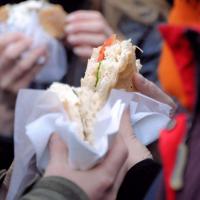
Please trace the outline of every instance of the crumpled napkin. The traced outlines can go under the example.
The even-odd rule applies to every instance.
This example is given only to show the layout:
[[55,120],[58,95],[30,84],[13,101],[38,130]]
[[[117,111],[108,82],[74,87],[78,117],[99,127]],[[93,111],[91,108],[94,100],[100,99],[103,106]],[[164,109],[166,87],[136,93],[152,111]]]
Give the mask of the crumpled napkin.
[[15,144],[15,154],[14,169],[7,199],[9,200],[14,199],[22,193],[26,187],[27,183],[33,178],[33,172],[29,170],[31,161],[36,154],[36,167],[41,172],[46,168],[48,161],[48,142],[50,137],[53,132],[59,133],[66,145],[67,144],[69,152],[69,163],[74,169],[86,170],[97,164],[105,155],[109,149],[115,136],[118,132],[122,114],[126,106],[131,105],[131,116],[135,134],[145,143],[152,141],[158,137],[159,131],[169,120],[170,107],[138,93],[131,93],[113,89],[106,104],[103,108],[97,115],[97,121],[95,125],[94,140],[92,145],[84,141],[82,141],[76,132],[76,124],[69,121],[67,114],[55,93],[49,91],[27,90],[21,90],[18,96],[16,107],[15,120],[15,136],[14,140]]
[[131,120],[133,129],[136,136],[143,144],[148,145],[158,139],[160,131],[167,125],[170,119],[170,117],[169,119],[171,107],[165,104],[159,102],[142,94],[136,93],[133,97],[132,101],[130,103]]
[[[29,119],[30,122],[26,125],[26,134],[31,142],[36,153],[37,168],[42,171],[46,168],[48,161],[48,142],[50,137],[52,133],[58,133],[62,138],[68,147],[69,153],[69,162],[73,168],[80,170],[86,170],[90,168],[96,164],[105,155],[109,148],[112,142],[113,137],[117,132],[119,128],[121,116],[125,107],[125,104],[122,100],[112,99],[112,95],[104,107],[97,115],[97,122],[94,129],[94,139],[92,144],[82,140],[76,130],[76,124],[70,121],[64,108],[62,104],[58,98],[53,92],[47,91],[38,99],[37,104],[31,115]],[[111,104],[112,101],[116,103]]]

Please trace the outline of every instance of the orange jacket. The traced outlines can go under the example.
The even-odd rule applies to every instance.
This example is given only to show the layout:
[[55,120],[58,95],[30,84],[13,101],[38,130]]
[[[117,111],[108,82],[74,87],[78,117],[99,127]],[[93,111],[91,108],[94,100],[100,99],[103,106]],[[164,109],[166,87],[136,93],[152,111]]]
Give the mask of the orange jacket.
[[[172,53],[170,47],[166,44],[168,43],[164,43],[163,50],[161,57],[160,64],[158,72],[159,78],[164,89],[167,92],[171,95],[176,97],[180,101],[183,106],[191,110],[192,108],[193,103],[189,102],[188,97],[189,94],[184,90],[184,83],[181,77],[181,75],[177,69],[176,64],[177,64]],[[169,25],[174,25],[186,27],[193,27],[200,26],[200,4],[196,3],[189,3],[188,1],[184,0],[175,0],[174,6],[173,7],[170,13],[168,21]]]

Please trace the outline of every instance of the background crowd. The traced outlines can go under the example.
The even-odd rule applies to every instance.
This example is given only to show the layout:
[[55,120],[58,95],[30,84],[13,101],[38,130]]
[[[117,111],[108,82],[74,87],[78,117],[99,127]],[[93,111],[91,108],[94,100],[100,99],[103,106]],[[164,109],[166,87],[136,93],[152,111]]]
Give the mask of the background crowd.
[[[104,162],[98,166],[86,172],[77,172],[67,167],[67,153],[66,147],[57,135],[52,136],[49,147],[51,159],[43,178],[32,188],[25,193],[24,199],[116,199],[198,199],[200,195],[198,188],[200,176],[198,152],[200,147],[199,122],[199,73],[200,61],[199,56],[200,34],[200,4],[198,0],[90,0],[70,0],[66,1],[54,0],[49,2],[62,5],[68,14],[66,17],[65,36],[63,43],[65,47],[68,66],[67,73],[62,76],[61,82],[76,86],[80,85],[80,79],[84,74],[87,60],[91,55],[93,48],[102,44],[105,39],[115,33],[121,38],[131,38],[134,44],[143,50],[143,53],[137,51],[137,57],[141,59],[142,66],[141,75],[134,75],[133,80],[137,90],[146,95],[172,106],[173,114],[172,120],[166,129],[161,132],[159,141],[147,147],[143,146],[135,137],[129,121],[128,113],[124,114],[119,135]],[[21,33],[14,33],[6,34],[0,33],[0,160],[0,169],[8,169],[14,157],[13,150],[13,130],[15,102],[19,89],[24,88],[45,89],[52,83],[51,81],[41,84],[37,83],[35,77],[44,66],[36,62],[39,56],[48,57],[48,50],[46,46],[40,46],[30,51],[26,59],[19,56],[31,46],[32,39]],[[16,3],[22,1],[11,1],[1,0],[0,5],[8,3]],[[2,177],[6,176],[5,172]]]

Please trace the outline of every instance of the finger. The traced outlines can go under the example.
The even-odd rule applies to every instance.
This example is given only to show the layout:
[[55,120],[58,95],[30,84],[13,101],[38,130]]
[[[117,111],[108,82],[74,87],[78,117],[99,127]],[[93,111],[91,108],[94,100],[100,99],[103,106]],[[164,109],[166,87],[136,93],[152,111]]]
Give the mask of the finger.
[[50,159],[50,163],[62,163],[66,161],[66,163],[68,158],[67,147],[58,134],[53,134],[50,139],[49,144],[49,151]]
[[106,26],[105,22],[103,21],[97,21],[96,19],[96,21],[92,19],[92,20],[88,22],[89,21],[76,21],[78,22],[68,24],[65,29],[66,34],[71,34],[83,32],[88,33],[104,33]]
[[119,133],[122,137],[123,138],[127,148],[129,152],[129,156],[127,160],[127,165],[129,170],[133,165],[134,165],[140,161],[144,160],[146,158],[151,158],[151,155],[144,145],[139,142],[135,135],[131,124],[130,115],[130,109],[126,109],[124,113],[123,114],[121,121]]
[[5,67],[7,68],[11,66],[20,56],[21,54],[31,46],[31,41],[32,43],[31,39],[27,38],[19,40],[14,43],[9,45],[2,54],[2,56],[0,62],[0,67],[1,69]]
[[127,163],[125,162],[124,164],[117,175],[116,179],[114,180],[114,184],[110,191],[108,191],[109,195],[108,193],[107,200],[114,199],[112,200],[116,199],[119,189],[121,185],[128,170]]
[[30,69],[33,65],[37,64],[37,63],[41,57],[46,57],[47,55],[46,47],[45,46],[41,46],[41,47],[35,49],[31,51],[27,54],[25,58],[22,58],[21,62],[19,62],[18,67],[21,71],[22,72],[24,72]]
[[33,68],[16,81],[17,82],[6,89],[12,92],[12,93],[17,94],[19,90],[23,88],[27,88],[34,79],[38,73],[39,73],[42,68],[42,65],[37,65],[33,66]]
[[[0,83],[0,87],[3,89],[12,88],[12,86],[15,86],[16,89],[15,82],[18,78],[23,78],[22,76],[34,66],[37,61],[39,57],[47,55],[46,54],[45,47],[40,47],[42,48],[38,48],[29,53],[26,58],[22,58],[17,65],[8,72],[1,78]],[[34,78],[33,76],[32,80]]]
[[84,33],[79,33],[81,34],[77,34],[69,35],[67,38],[68,43],[72,45],[73,46],[91,46],[96,47],[102,44],[107,38],[104,34],[100,34]]
[[119,172],[124,164],[128,156],[128,151],[126,147],[122,137],[118,135],[116,138],[115,142],[111,150],[110,151],[102,164],[102,165],[98,166],[103,170],[106,170],[108,177],[111,177],[111,179],[115,180],[116,177]]
[[67,15],[66,20],[67,23],[70,23],[76,21],[85,21],[93,19],[93,20],[102,18],[102,15],[97,11],[96,11],[80,10],[78,11],[72,12],[72,13]]
[[176,105],[173,100],[158,87],[153,83],[150,81],[146,79],[141,75],[137,73],[135,73],[133,79],[134,84],[137,90],[143,94],[152,98],[159,101],[169,105],[174,109],[176,109]]
[[77,46],[79,47],[75,47],[73,50],[74,54],[75,54],[80,57],[84,58],[88,58],[91,57],[93,49],[91,46]]
[[125,110],[122,116],[120,124],[119,133],[119,134],[123,136],[125,143],[127,139],[128,141],[130,136],[132,137],[134,136],[133,131],[132,125],[131,124],[130,113],[130,109],[128,108],[126,109]]
[[9,44],[13,44],[12,43],[22,39],[25,37],[20,33],[8,33],[6,34],[1,34],[0,37],[0,54]]

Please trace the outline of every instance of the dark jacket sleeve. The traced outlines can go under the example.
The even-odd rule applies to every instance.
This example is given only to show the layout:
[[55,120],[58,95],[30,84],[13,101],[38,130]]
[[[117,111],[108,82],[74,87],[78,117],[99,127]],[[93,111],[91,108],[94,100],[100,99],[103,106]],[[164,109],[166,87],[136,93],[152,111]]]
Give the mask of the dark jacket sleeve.
[[140,200],[144,199],[146,193],[150,187],[161,168],[161,166],[157,163],[151,159],[147,159],[140,162],[131,168],[128,172],[120,188],[118,193],[117,200],[130,200],[128,199]]
[[68,200],[89,200],[89,199],[85,193],[76,185],[70,181],[64,178],[60,177],[55,177],[51,176],[53,177],[47,177],[43,178],[38,182],[35,184],[31,190],[31,191],[21,198],[21,200]]

